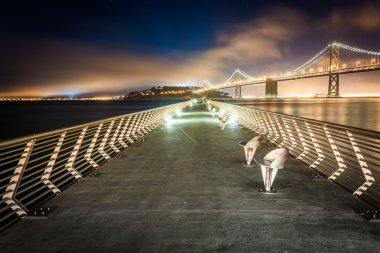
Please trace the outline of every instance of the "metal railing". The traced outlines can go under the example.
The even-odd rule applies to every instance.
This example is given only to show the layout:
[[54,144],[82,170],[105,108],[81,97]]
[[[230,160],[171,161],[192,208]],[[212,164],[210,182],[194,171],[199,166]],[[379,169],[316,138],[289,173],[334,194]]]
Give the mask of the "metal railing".
[[283,146],[289,148],[290,154],[306,164],[311,168],[327,177],[333,182],[341,186],[352,193],[358,198],[363,200],[377,208],[380,208],[380,132],[372,131],[299,117],[278,113],[244,107],[210,100],[210,102],[213,106],[224,110],[229,114],[237,117],[242,125],[257,133],[266,135],[268,140],[277,146]]
[[138,141],[146,134],[161,124],[165,117],[174,115],[177,110],[185,108],[189,102],[183,102],[167,106],[130,114],[110,118],[89,123],[17,139],[0,143],[0,231],[31,211],[47,200],[58,194],[63,190],[104,163],[130,145]]

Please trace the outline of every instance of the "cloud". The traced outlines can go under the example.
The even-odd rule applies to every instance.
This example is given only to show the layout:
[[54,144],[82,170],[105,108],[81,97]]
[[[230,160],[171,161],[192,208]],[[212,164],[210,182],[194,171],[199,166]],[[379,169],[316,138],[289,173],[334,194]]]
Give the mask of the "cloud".
[[296,10],[282,7],[272,8],[267,17],[262,17],[240,25],[234,25],[218,33],[216,40],[217,46],[200,54],[199,59],[206,62],[213,62],[222,63],[221,67],[244,66],[255,64],[263,60],[269,60],[283,58],[283,47],[292,40],[306,31],[308,26],[304,15]]
[[359,6],[342,7],[331,12],[321,23],[319,27],[322,31],[332,33],[341,32],[348,32],[354,30],[372,31],[376,31],[380,30],[380,18],[379,14],[380,10],[380,3],[370,2],[366,2]]
[[283,58],[286,45],[305,32],[308,26],[305,15],[298,11],[283,7],[276,7],[265,12],[266,15],[242,24],[236,24],[226,28],[216,34],[214,47],[194,53],[176,52],[174,58],[158,54],[141,54],[94,47],[90,45],[72,42],[39,39],[15,42],[9,40],[0,50],[0,96],[29,95],[56,95],[68,93],[118,93],[164,83],[180,83],[184,84],[190,81],[200,83],[204,77],[221,83],[236,67],[260,68],[260,62]]

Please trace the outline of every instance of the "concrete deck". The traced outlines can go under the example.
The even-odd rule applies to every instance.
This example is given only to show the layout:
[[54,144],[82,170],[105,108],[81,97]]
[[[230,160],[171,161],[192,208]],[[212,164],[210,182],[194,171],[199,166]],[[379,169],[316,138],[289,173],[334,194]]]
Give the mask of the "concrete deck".
[[243,148],[237,145],[238,141],[251,139],[255,135],[245,129],[228,126],[226,131],[219,131],[217,121],[204,111],[199,113],[200,106],[189,110],[179,119],[174,121],[172,126],[154,130],[143,145],[128,148],[122,152],[121,157],[113,159],[98,170],[99,178],[82,180],[43,206],[56,208],[47,219],[24,219],[0,234],[0,252],[208,252],[380,252],[380,224],[367,222],[349,208],[353,200],[351,195],[329,181],[311,181],[311,170],[297,160],[289,159],[284,170],[279,171],[274,185],[278,190],[278,194],[268,195],[256,192],[262,185],[262,177],[258,167],[247,168],[240,165],[244,159]]

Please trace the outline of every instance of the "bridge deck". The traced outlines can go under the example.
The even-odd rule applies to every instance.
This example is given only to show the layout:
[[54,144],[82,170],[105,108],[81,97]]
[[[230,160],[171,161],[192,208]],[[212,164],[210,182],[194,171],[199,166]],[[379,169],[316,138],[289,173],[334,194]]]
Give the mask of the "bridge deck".
[[221,251],[236,252],[297,252],[378,252],[380,245],[380,224],[368,223],[350,209],[353,197],[329,181],[311,181],[311,171],[298,161],[289,158],[285,169],[278,173],[275,183],[278,193],[273,195],[260,194],[255,190],[263,185],[259,168],[247,168],[240,165],[244,157],[242,148],[237,145],[238,141],[253,138],[253,133],[237,127],[219,131],[216,120],[198,107],[192,109],[169,127],[155,130],[147,136],[147,140],[143,145],[128,148],[122,152],[121,157],[113,159],[98,170],[99,178],[82,180],[43,206],[56,208],[47,219],[24,219],[3,232],[0,237],[0,252],[190,252],[217,252]]

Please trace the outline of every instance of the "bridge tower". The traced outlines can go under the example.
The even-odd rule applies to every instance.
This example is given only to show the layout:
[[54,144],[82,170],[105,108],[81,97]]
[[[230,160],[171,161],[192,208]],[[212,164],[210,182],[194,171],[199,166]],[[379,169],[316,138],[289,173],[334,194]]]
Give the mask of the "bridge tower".
[[242,91],[241,93],[242,86],[236,86],[235,89],[235,97],[237,98],[241,98],[242,96]]
[[339,66],[339,47],[337,43],[333,42],[330,47],[330,67],[329,80],[328,93],[327,97],[334,98],[340,97],[339,88],[339,72],[338,74]]
[[267,78],[266,82],[265,91],[265,95],[266,97],[270,97],[274,98],[278,96],[278,90],[277,81],[270,78]]

